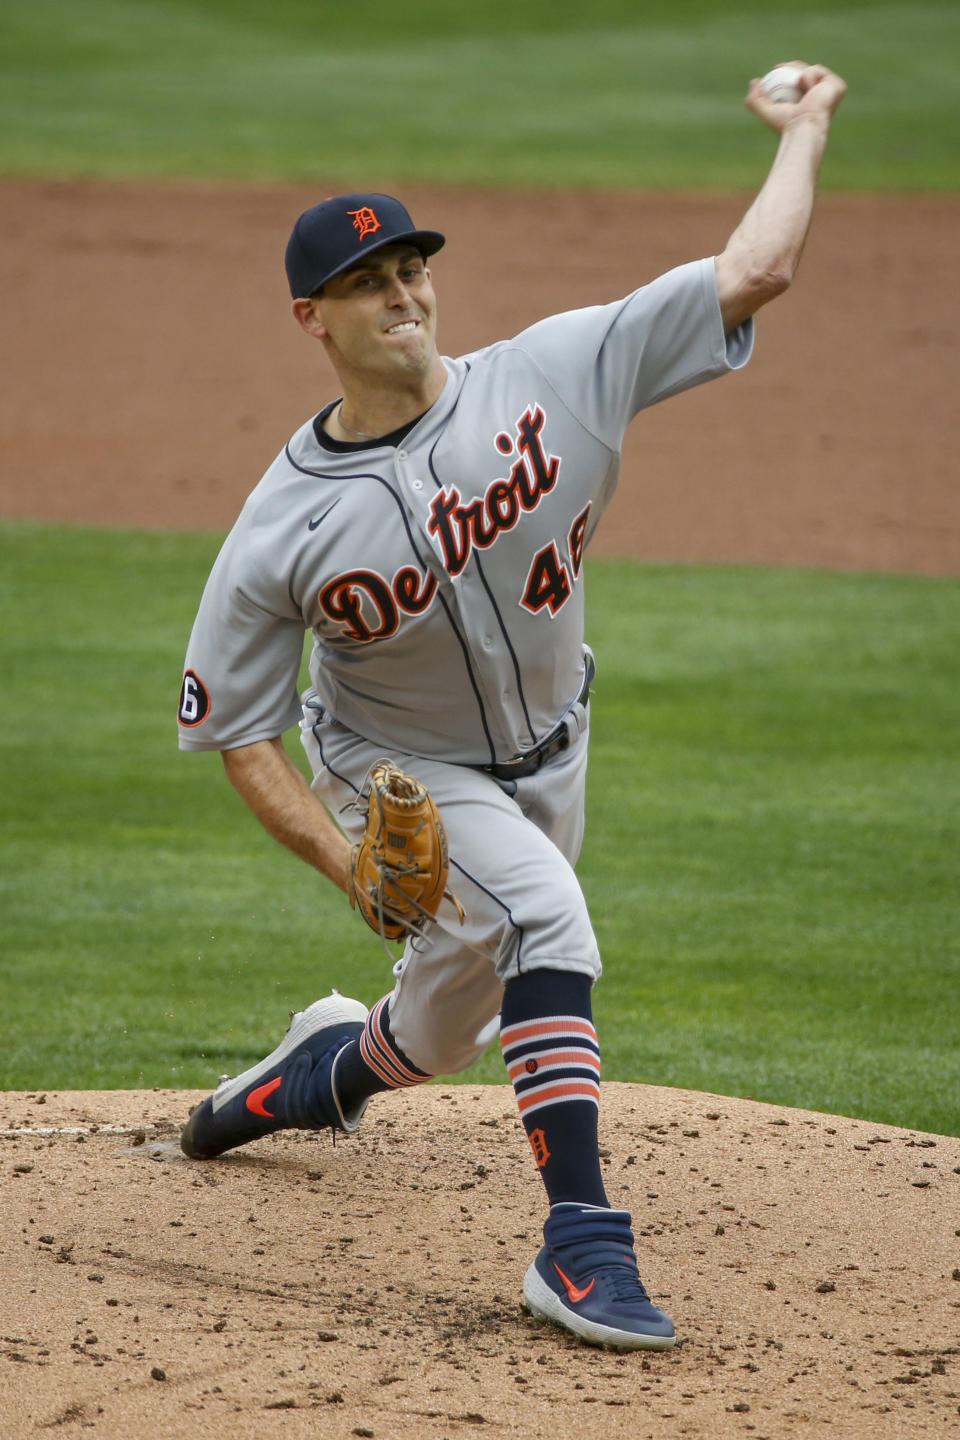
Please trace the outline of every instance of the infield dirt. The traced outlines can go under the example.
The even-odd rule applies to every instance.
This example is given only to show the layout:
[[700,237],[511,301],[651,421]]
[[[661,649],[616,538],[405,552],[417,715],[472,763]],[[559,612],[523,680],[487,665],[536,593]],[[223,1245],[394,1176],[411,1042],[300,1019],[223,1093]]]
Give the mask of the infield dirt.
[[610,1202],[632,1208],[641,1270],[653,1295],[675,1318],[681,1342],[673,1352],[646,1357],[593,1350],[530,1317],[518,1303],[522,1273],[540,1244],[541,1194],[509,1086],[443,1087],[380,1097],[355,1137],[281,1134],[211,1163],[185,1160],[175,1136],[197,1094],[169,1091],[0,1095],[0,1147],[6,1231],[0,1379],[5,1437],[91,1432],[107,1440],[373,1436],[385,1440],[453,1440],[486,1436],[629,1440],[742,1436],[746,1440],[833,1436],[881,1440],[960,1434],[960,1141],[705,1094],[612,1083],[604,1088],[601,1141]]
[[[293,430],[338,391],[320,346],[301,333],[290,316],[281,258],[293,218],[332,188],[99,185],[0,182],[0,254],[7,366],[0,401],[0,516],[227,530],[245,496]],[[628,432],[621,489],[598,532],[594,552],[670,560],[738,561],[952,574],[960,570],[960,506],[955,437],[960,301],[955,262],[960,236],[960,203],[956,199],[847,197],[822,195],[795,289],[759,316],[756,355],[745,371],[646,411]],[[677,263],[721,250],[747,202],[743,196],[509,194],[403,190],[415,220],[446,232],[449,244],[431,262],[440,299],[440,347],[455,355],[510,334],[552,311],[612,300]]]
[[[186,1162],[175,1141],[196,1092],[0,1093],[0,1196],[5,1222],[0,1297],[0,1432],[4,1439],[91,1433],[107,1440],[261,1440],[369,1436],[384,1440],[453,1440],[471,1436],[726,1440],[876,1440],[960,1434],[960,1140],[744,1101],[641,1086],[605,1085],[601,1129],[610,1198],[633,1211],[642,1275],[679,1327],[676,1351],[647,1357],[594,1351],[531,1319],[519,1306],[521,1275],[538,1246],[542,1194],[508,1087],[439,1087],[378,1100],[357,1137],[278,1136],[213,1163]],[[286,436],[336,390],[325,360],[290,321],[280,258],[292,218],[331,189],[0,182],[0,251],[7,364],[0,404],[0,517],[224,530]],[[663,560],[771,563],[955,575],[960,567],[960,503],[954,437],[960,298],[954,275],[960,207],[953,199],[887,199],[823,196],[796,289],[759,318],[757,354],[747,371],[645,413],[629,433],[621,490],[599,533],[595,551]],[[444,350],[456,354],[515,331],[549,311],[613,299],[677,262],[721,249],[745,197],[533,195],[404,190],[416,221],[445,230],[449,247],[434,260]]]

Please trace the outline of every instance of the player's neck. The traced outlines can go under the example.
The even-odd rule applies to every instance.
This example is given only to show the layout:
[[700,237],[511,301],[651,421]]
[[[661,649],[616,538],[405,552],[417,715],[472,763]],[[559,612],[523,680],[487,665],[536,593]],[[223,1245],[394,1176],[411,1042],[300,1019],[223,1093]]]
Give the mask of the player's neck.
[[392,433],[430,409],[442,392],[447,378],[445,365],[441,361],[418,383],[399,388],[394,380],[389,386],[350,383],[343,377],[343,399],[324,420],[324,429],[335,439],[350,442],[361,438],[371,439]]

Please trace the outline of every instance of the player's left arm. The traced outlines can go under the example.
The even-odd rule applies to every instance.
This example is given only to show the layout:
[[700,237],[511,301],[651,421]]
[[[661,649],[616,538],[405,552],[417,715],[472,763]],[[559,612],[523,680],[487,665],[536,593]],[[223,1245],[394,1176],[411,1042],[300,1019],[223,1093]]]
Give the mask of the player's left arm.
[[286,751],[281,737],[221,751],[226,773],[231,783],[266,830],[278,841],[331,880],[346,893],[350,893],[350,843],[313,792],[306,778]]
[[802,70],[802,98],[795,103],[774,103],[766,97],[759,80],[752,80],[746,106],[780,136],[777,153],[765,183],[715,263],[717,286],[725,333],[729,333],[790,286],[800,261],[812,216],[819,171],[833,117],[845,93],[845,81],[824,66],[790,62]]

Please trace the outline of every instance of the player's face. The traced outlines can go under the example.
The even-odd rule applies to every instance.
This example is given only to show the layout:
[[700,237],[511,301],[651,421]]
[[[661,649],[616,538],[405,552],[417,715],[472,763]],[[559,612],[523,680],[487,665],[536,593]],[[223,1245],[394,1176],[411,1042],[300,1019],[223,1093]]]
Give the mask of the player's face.
[[420,253],[409,246],[386,246],[357,266],[327,282],[322,295],[311,302],[335,366],[356,373],[426,373],[436,361],[436,298],[429,271]]

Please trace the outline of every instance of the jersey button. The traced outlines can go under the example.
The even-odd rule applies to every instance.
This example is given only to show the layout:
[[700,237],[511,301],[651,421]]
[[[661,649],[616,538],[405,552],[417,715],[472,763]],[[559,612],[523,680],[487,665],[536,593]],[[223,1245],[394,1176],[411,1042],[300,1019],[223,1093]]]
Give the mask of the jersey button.
[[408,452],[404,450],[398,450],[398,460],[406,460],[408,457]]
[[419,491],[423,488],[423,483],[420,479],[416,479],[411,482],[412,489]]

